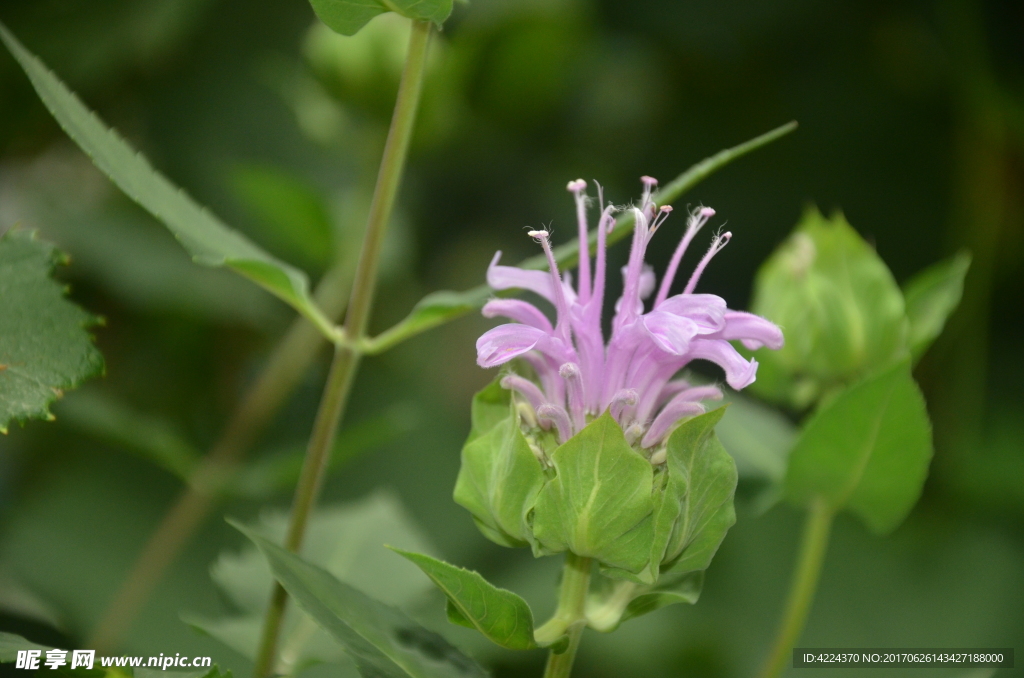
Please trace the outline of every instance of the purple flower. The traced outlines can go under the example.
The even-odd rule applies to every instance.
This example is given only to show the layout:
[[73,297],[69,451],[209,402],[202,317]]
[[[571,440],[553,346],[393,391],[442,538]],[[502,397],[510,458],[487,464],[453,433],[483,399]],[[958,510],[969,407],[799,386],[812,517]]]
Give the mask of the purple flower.
[[657,207],[651,197],[657,180],[643,176],[644,191],[639,207],[631,207],[636,220],[628,263],[623,270],[625,290],[617,302],[607,345],[601,328],[606,275],[606,236],[615,223],[616,206],[605,205],[599,187],[598,200],[601,211],[597,225],[597,250],[594,262],[586,255],[588,235],[586,181],[576,180],[566,186],[575,196],[579,226],[580,257],[577,289],[559,275],[547,230],[532,231],[528,234],[540,243],[548,259],[548,272],[499,265],[500,251],[488,267],[487,282],[496,290],[515,288],[533,291],[555,306],[555,325],[536,306],[518,299],[491,299],[482,310],[486,317],[502,316],[514,321],[489,330],[477,340],[478,364],[488,369],[520,357],[532,367],[540,384],[511,373],[501,381],[532,409],[540,426],[555,429],[562,443],[585,426],[589,419],[609,409],[630,442],[651,449],[662,443],[680,420],[706,411],[701,401],[722,399],[722,392],[714,386],[694,386],[673,377],[693,359],[715,362],[724,370],[728,386],[740,390],[754,381],[758,363],[744,359],[729,342],[738,339],[748,348],[781,348],[784,336],[776,325],[756,315],[730,310],[719,296],[693,293],[702,273],[712,258],[731,240],[730,232],[716,235],[679,295],[668,296],[681,260],[691,241],[716,212],[703,206],[690,213],[685,233],[673,255],[648,311],[644,302],[655,292],[656,280],[652,269],[643,262],[650,239],[670,215],[671,206]]

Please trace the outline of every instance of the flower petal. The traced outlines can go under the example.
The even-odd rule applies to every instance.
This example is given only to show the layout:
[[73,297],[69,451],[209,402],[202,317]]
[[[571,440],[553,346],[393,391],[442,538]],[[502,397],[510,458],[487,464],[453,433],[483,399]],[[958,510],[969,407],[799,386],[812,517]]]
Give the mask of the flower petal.
[[534,305],[520,299],[492,299],[485,304],[482,310],[482,316],[489,318],[500,316],[505,317],[520,323],[535,327],[550,334],[554,331],[549,319],[538,309]]
[[725,371],[727,383],[734,389],[739,390],[751,384],[755,380],[757,368],[756,360],[746,361],[727,340],[715,339],[695,339],[691,341],[689,353],[691,358],[708,360],[717,364]]
[[553,302],[553,298],[550,273],[538,270],[527,270],[516,267],[497,265],[502,252],[498,251],[493,258],[488,268],[487,275],[487,284],[495,290],[514,289],[523,289],[532,291],[546,299]]
[[776,350],[781,348],[785,342],[781,329],[773,323],[762,317],[750,313],[729,310],[724,314],[725,326],[715,337],[727,340],[741,340],[744,346],[752,351],[764,346]]
[[691,341],[698,333],[699,329],[696,323],[688,318],[662,311],[653,311],[640,317],[647,335],[662,351],[675,355],[681,355],[687,352]]
[[478,356],[477,361],[480,366],[486,368],[494,367],[505,363],[533,349],[539,342],[548,337],[548,334],[534,327],[516,323],[510,323],[497,326],[485,333],[477,340],[476,345]]
[[658,311],[662,311],[689,318],[697,324],[700,329],[699,334],[709,334],[721,331],[725,326],[724,316],[727,311],[726,301],[717,295],[705,294],[681,294],[668,298],[656,307]]

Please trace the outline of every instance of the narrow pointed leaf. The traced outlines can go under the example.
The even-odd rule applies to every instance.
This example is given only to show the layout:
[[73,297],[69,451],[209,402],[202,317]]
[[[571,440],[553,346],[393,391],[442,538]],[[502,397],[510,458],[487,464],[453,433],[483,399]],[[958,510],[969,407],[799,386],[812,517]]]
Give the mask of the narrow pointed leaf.
[[315,12],[322,22],[339,34],[349,36],[354,35],[371,20],[381,14],[392,11],[411,19],[432,21],[439,25],[446,20],[452,9],[452,0],[311,0],[311,4]]
[[907,315],[909,320],[909,342],[911,353],[915,361],[922,356],[942,331],[948,318],[959,304],[963,291],[964,279],[971,264],[971,255],[963,251],[947,259],[930,266],[910,280],[904,288]]
[[400,611],[371,598],[337,579],[333,575],[240,525],[234,525],[253,541],[267,560],[275,576],[303,611],[344,646],[365,678],[485,678],[487,674],[481,667],[441,637],[417,624]]
[[31,419],[53,419],[48,407],[67,390],[76,387],[88,378],[102,373],[104,362],[86,328],[96,324],[98,320],[67,299],[65,286],[49,277],[61,257],[52,245],[36,239],[31,232],[13,229],[0,236],[0,432],[6,432],[9,422]]
[[900,524],[919,497],[932,455],[931,429],[923,397],[911,375],[909,361],[903,361],[844,390],[810,419],[792,451],[785,481],[785,492],[788,499],[802,505],[817,496],[823,498],[835,509],[848,509],[858,515],[874,532],[887,533]]
[[108,177],[132,199],[165,224],[198,264],[209,266],[226,266],[260,285],[286,302],[309,319],[332,340],[337,338],[333,326],[312,300],[307,277],[303,272],[275,258],[223,223],[153,168],[147,160],[114,131],[110,129],[92,112],[36,57],[24,48],[4,26],[0,23],[0,39],[25,71],[43,102],[67,133]]
[[[447,598],[450,611],[454,607],[456,622],[463,625],[467,622],[492,642],[509,649],[524,650],[536,647],[533,632],[534,622],[532,612],[526,601],[513,592],[496,587],[484,579],[479,573],[461,568],[422,554],[391,548],[396,552],[417,565],[441,590]],[[453,616],[449,611],[449,620]]]

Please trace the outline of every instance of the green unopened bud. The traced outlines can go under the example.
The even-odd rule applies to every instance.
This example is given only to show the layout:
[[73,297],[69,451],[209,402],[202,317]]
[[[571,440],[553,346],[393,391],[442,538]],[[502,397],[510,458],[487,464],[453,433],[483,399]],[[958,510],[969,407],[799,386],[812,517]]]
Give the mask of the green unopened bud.
[[782,350],[755,352],[760,368],[754,389],[765,397],[802,409],[834,387],[844,385],[907,354],[907,325],[903,296],[888,267],[838,212],[829,219],[813,208],[806,211],[795,231],[762,266],[756,278],[752,311],[780,325],[787,339]]

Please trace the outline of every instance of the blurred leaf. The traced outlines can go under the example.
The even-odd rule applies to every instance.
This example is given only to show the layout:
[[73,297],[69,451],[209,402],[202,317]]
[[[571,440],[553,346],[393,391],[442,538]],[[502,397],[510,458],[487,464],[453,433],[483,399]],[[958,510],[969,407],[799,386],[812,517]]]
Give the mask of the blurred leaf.
[[534,637],[534,619],[530,607],[521,597],[510,591],[496,587],[484,579],[479,573],[454,566],[425,555],[394,548],[392,549],[418,566],[441,590],[446,596],[450,610],[454,607],[456,623],[474,628],[494,643],[509,649],[524,650],[537,647]]
[[93,114],[34,56],[26,50],[1,23],[0,38],[25,71],[43,102],[69,135],[93,160],[96,165],[129,196],[163,222],[190,253],[196,263],[208,266],[226,266],[256,282],[291,305],[310,320],[330,339],[336,339],[336,330],[311,299],[308,279],[303,272],[271,256],[238,233],[230,229],[151,167],[147,160]]
[[641,571],[651,560],[653,475],[652,464],[628,444],[618,423],[606,412],[557,448],[550,455],[556,474],[541,490],[534,505],[533,530],[541,554],[557,553],[568,550],[579,556],[594,558],[605,566],[636,573]]
[[779,483],[784,479],[788,455],[797,436],[796,427],[783,415],[776,410],[735,392],[729,392],[726,397],[729,404],[728,413],[716,427],[716,434],[727,451],[735,459],[740,478],[755,477],[763,478],[773,483]]
[[126,450],[133,452],[155,463],[183,480],[188,480],[201,455],[167,420],[137,411],[126,405],[98,392],[88,390],[61,404],[59,413],[81,431],[111,442]]
[[[441,291],[425,296],[405,319],[376,337],[365,341],[365,351],[370,354],[379,353],[415,335],[480,308],[496,293],[486,285],[481,285],[462,292]],[[731,162],[788,134],[797,128],[796,122],[790,122],[734,147],[723,150],[698,162],[663,187],[655,197],[659,205],[671,204],[703,180]],[[633,229],[633,212],[627,211],[617,219],[606,240],[609,246],[628,235]],[[555,248],[556,259],[561,269],[569,269],[579,261],[579,245],[571,242]],[[529,269],[544,269],[548,264],[544,254],[525,259],[517,266]],[[592,232],[589,241],[590,253],[596,252],[596,232]],[[507,296],[510,292],[501,292],[496,296]]]
[[133,678],[232,678],[232,672],[229,670],[222,671],[218,665],[214,664],[212,667],[190,671],[185,671],[167,670],[141,667],[132,669]]
[[[418,551],[432,551],[430,544],[406,515],[398,499],[388,493],[378,492],[356,502],[317,509],[310,520],[302,554],[308,561],[324,567],[330,574],[391,605],[405,605],[431,588],[429,580],[394,557],[383,545],[387,543]],[[188,615],[187,622],[220,640],[245,656],[254,658],[273,576],[265,560],[254,548],[250,547],[237,554],[224,552],[211,568],[211,577],[245,616],[211,620]],[[312,663],[337,661],[343,658],[341,648],[302,612],[291,608],[285,617],[280,645],[280,672],[287,675]],[[288,514],[284,512],[263,513],[256,529],[270,538],[283,541],[288,522]]]
[[778,324],[786,333],[786,344],[778,351],[762,349],[753,353],[767,374],[751,386],[761,396],[799,408],[806,407],[832,387],[848,383],[901,359],[907,352],[907,325],[903,296],[885,263],[838,212],[827,219],[814,207],[807,210],[791,235],[757,271],[752,311]]
[[900,524],[919,498],[932,454],[931,428],[922,394],[911,376],[909,361],[903,361],[842,391],[810,418],[792,451],[785,481],[786,498],[803,506],[816,497],[821,497],[835,510],[847,508],[860,517],[874,533],[887,533]]
[[62,396],[65,389],[78,387],[85,379],[103,373],[103,359],[86,329],[99,320],[65,298],[66,288],[49,276],[55,265],[64,260],[52,245],[36,239],[34,233],[13,229],[0,236],[0,432],[6,433],[10,420],[22,422],[28,419],[53,419],[48,406]]
[[411,19],[432,21],[440,26],[447,18],[452,11],[452,0],[310,0],[313,9],[322,22],[335,31],[343,35],[350,36],[354,35],[374,17],[392,11]]
[[[405,404],[393,407],[383,414],[342,428],[335,440],[328,464],[328,473],[336,471],[352,459],[389,443],[414,429],[416,414],[410,405]],[[306,444],[297,444],[252,460],[240,468],[227,491],[233,495],[256,499],[265,498],[274,494],[293,490],[300,475],[306,452]]]
[[277,168],[253,165],[241,165],[230,174],[235,192],[260,221],[269,247],[283,255],[322,270],[334,259],[333,230],[329,207],[321,194],[308,184]]
[[946,321],[959,304],[963,291],[964,280],[971,263],[971,255],[965,251],[961,251],[952,257],[932,265],[912,278],[904,287],[907,314],[909,321],[909,342],[911,353],[915,361],[921,357],[943,330]]
[[416,304],[408,316],[400,322],[366,343],[366,353],[373,354],[383,352],[406,339],[452,320],[481,307],[493,294],[488,286],[481,286],[464,292],[438,291],[426,296]]
[[254,542],[270,564],[275,576],[301,608],[338,641],[355,661],[362,675],[367,678],[426,678],[487,677],[484,670],[441,637],[417,624],[400,611],[374,599],[334,577],[329,573],[240,525],[234,525]]
[[17,652],[20,650],[40,650],[45,651],[53,648],[49,646],[45,646],[34,643],[18,635],[0,631],[0,663],[8,663],[15,662],[17,658]]

